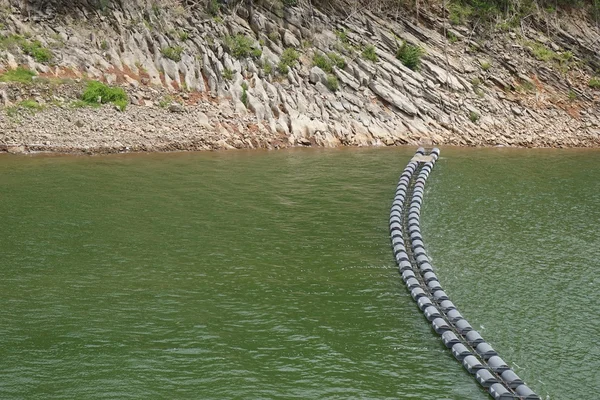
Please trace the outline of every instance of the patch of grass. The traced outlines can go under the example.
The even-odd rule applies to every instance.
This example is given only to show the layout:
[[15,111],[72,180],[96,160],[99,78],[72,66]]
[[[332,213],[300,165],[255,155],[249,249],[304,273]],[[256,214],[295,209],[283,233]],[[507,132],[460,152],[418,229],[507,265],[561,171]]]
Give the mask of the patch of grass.
[[28,42],[26,41],[21,44],[21,47],[24,53],[33,57],[36,62],[43,63],[49,62],[53,58],[53,53],[48,49],[43,46],[40,41],[34,40],[35,41]]
[[362,57],[367,60],[374,62],[375,62],[379,61],[379,57],[378,57],[375,46],[371,45],[367,45],[364,49],[362,53]]
[[233,72],[231,69],[225,68],[223,71],[222,75],[225,80],[227,80],[231,81],[233,78]]
[[266,76],[267,75],[271,75],[273,71],[273,66],[270,61],[266,61],[263,66],[263,70]]
[[274,32],[270,32],[267,36],[271,41],[277,43],[279,40],[279,34],[277,32],[273,31]]
[[591,78],[589,82],[588,81],[588,86],[593,89],[600,89],[600,78]]
[[165,48],[161,50],[162,55],[167,58],[177,62],[181,61],[181,55],[184,49],[180,46],[175,46],[171,47],[171,46]]
[[333,32],[342,43],[348,43],[349,41],[347,33],[344,29],[337,29]]
[[330,73],[333,71],[333,66],[331,61],[326,55],[319,53],[318,53],[314,55],[313,60],[313,65],[318,67],[324,71]]
[[295,67],[299,59],[299,54],[295,49],[291,48],[286,48],[283,52],[278,65],[278,71],[282,74],[287,74],[289,71],[289,69]]
[[82,100],[77,100],[70,103],[69,106],[73,108],[82,108],[86,107],[99,108],[101,104],[99,103],[88,103]]
[[178,35],[179,35],[179,39],[182,41],[186,41],[190,38],[189,33],[188,33],[184,31],[180,31]]
[[44,108],[43,107],[43,106],[33,100],[25,100],[18,103],[18,106],[24,108],[28,109],[32,111],[38,111]]
[[484,71],[488,71],[491,67],[491,63],[488,61],[481,61],[480,64],[482,70]]
[[341,56],[335,52],[331,52],[327,54],[329,58],[332,62],[337,68],[341,69],[345,68],[346,64],[346,60]]
[[286,7],[297,6],[298,4],[298,0],[282,0],[284,6]]
[[576,92],[572,90],[571,89],[568,93],[568,98],[571,102],[575,101],[578,97]]
[[453,32],[449,31],[448,30],[447,35],[448,41],[452,44],[456,43],[458,41],[458,37]]
[[30,70],[20,67],[14,70],[10,70],[0,75],[0,82],[6,82],[23,83],[25,84],[32,83],[33,77],[36,76],[36,73]]
[[245,35],[241,34],[237,34],[232,36],[229,35],[224,38],[224,44],[229,50],[232,56],[238,59],[242,59],[250,57],[258,58],[262,55],[262,51],[258,48],[256,48],[253,40],[249,37]]
[[473,111],[471,111],[469,115],[469,120],[470,118],[471,122],[475,123],[480,119],[480,115],[477,113]]
[[547,47],[543,44],[533,41],[528,41],[524,43],[532,49],[532,53],[537,60],[547,62],[552,60],[556,57],[556,53]]
[[331,91],[336,92],[339,88],[339,83],[337,77],[333,75],[328,75],[326,85]]
[[218,0],[209,0],[207,6],[206,5],[206,10],[212,17],[217,16],[220,10],[220,8]]
[[215,23],[219,24],[223,24],[224,22],[223,18],[220,16],[214,16],[213,19]]
[[88,104],[106,104],[111,103],[118,107],[122,111],[124,111],[128,103],[128,97],[126,93],[122,88],[116,87],[110,87],[99,81],[89,81],[82,95],[81,100]]
[[450,10],[449,17],[450,23],[453,25],[460,25],[465,24],[469,20],[473,13],[473,9],[469,5],[463,4],[459,2],[453,2],[448,9]]
[[418,71],[421,66],[421,57],[423,56],[424,52],[422,48],[409,44],[405,40],[402,45],[397,51],[396,56],[404,65],[414,71]]
[[248,93],[247,95],[248,86],[246,82],[243,82],[241,86],[242,87],[242,91],[241,100],[243,104],[244,104],[247,109],[248,105]]
[[104,39],[101,43],[100,48],[103,50],[108,50],[109,46],[108,42],[105,40]]

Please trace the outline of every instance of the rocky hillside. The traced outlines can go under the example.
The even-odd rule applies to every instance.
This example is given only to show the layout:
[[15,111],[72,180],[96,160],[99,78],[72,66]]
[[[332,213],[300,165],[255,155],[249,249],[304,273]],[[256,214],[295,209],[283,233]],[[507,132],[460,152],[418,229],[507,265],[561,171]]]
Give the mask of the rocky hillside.
[[[13,152],[32,151],[96,152],[306,146],[442,144],[473,146],[534,146],[557,147],[598,146],[600,142],[600,79],[594,76],[600,65],[600,31],[584,10],[540,10],[513,23],[501,20],[493,24],[468,18],[468,10],[457,4],[428,3],[417,11],[407,9],[390,15],[347,3],[347,7],[313,6],[292,0],[264,0],[224,6],[223,2],[130,1],[71,2],[72,7],[60,7],[53,1],[0,0],[0,149]],[[107,86],[89,86],[99,80]]]

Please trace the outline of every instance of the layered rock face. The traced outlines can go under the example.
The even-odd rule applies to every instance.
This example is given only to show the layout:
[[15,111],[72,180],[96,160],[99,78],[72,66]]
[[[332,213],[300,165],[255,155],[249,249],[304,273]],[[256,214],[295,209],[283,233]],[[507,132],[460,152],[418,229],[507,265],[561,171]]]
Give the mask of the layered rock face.
[[[560,26],[550,26],[544,34],[532,24],[523,24],[518,32],[498,32],[483,38],[472,28],[449,25],[443,10],[421,10],[417,21],[414,15],[378,15],[363,9],[333,12],[309,6],[286,6],[275,0],[241,4],[208,14],[205,9],[167,3],[137,2],[107,2],[102,6],[82,1],[65,11],[60,2],[39,2],[5,1],[0,34],[5,38],[18,36],[52,51],[51,61],[41,61],[21,46],[0,46],[0,72],[24,66],[38,74],[33,84],[0,83],[0,143],[5,149],[110,151],[307,146],[441,144],[477,146],[539,146],[556,147],[597,146],[600,142],[600,92],[590,86],[600,50],[600,31],[576,15],[563,15]],[[87,78],[126,88],[132,103],[124,113],[111,109],[69,109],[68,100],[77,96]],[[5,110],[30,98],[47,108],[13,118]],[[408,48],[420,54],[406,61],[402,51]]]

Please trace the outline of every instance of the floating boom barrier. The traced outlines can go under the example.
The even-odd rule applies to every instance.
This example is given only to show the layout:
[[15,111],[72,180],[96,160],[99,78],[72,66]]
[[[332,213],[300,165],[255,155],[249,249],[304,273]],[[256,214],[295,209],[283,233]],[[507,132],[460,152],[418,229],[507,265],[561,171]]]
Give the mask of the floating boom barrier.
[[421,207],[423,202],[425,184],[440,154],[440,150],[436,148],[427,153],[423,148],[419,148],[400,176],[391,210],[389,224],[394,255],[399,268],[399,272],[411,295],[417,305],[450,352],[490,395],[493,399],[500,400],[516,399],[527,400],[542,400],[523,381],[469,323],[462,315],[444,291],[427,254],[421,233],[420,224]]

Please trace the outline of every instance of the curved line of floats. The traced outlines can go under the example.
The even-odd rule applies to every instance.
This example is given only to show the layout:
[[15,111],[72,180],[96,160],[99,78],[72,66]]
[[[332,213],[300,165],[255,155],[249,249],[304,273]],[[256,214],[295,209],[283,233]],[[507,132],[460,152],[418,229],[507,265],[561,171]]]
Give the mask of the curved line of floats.
[[406,167],[400,177],[390,215],[390,228],[393,251],[403,280],[419,308],[452,354],[492,397],[497,400],[514,399],[540,400],[539,396],[533,392],[499,356],[496,352],[468,322],[460,313],[443,290],[426,253],[420,229],[420,216],[425,184],[440,154],[440,150],[434,147],[428,155],[423,148],[419,148],[413,158]]

